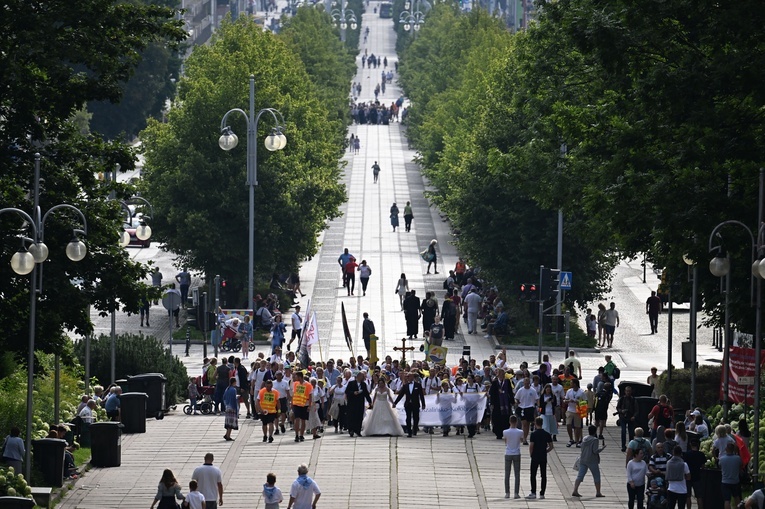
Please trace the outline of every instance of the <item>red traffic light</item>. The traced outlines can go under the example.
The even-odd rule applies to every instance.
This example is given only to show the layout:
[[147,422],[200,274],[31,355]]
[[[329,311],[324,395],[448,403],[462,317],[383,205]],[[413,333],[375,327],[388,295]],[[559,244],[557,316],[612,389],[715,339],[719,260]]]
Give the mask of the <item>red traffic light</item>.
[[221,285],[221,286],[225,288],[227,284],[226,280],[222,280]]
[[526,289],[526,285],[521,283],[520,288],[521,293],[525,293]]
[[536,286],[535,284],[531,284],[529,288],[531,292],[536,292]]

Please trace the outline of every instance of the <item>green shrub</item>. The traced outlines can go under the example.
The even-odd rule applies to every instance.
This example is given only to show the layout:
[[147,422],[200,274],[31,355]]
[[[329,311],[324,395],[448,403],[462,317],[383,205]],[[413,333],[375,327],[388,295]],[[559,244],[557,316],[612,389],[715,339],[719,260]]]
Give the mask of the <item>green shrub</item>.
[[[674,409],[689,409],[690,407],[691,369],[673,369],[671,383],[667,382],[667,371],[661,373],[659,383],[660,393],[667,395]],[[722,366],[699,366],[696,373],[696,407],[709,408],[719,403],[720,382],[722,370]]]
[[[166,404],[172,405],[180,401],[184,396],[188,381],[188,375],[185,367],[177,357],[170,355],[164,345],[154,337],[141,334],[123,334],[116,337],[116,356],[117,360],[115,373],[116,379],[123,379],[129,376],[147,373],[162,373],[167,378],[166,393]],[[102,335],[91,341],[90,367],[92,375],[105,385],[111,380],[111,337]],[[85,350],[84,341],[80,341],[75,344],[75,355],[84,363]]]
[[[44,438],[49,429],[49,424],[57,420],[54,415],[54,392],[55,388],[54,369],[54,355],[37,352],[36,357],[33,416],[33,438]],[[26,436],[26,407],[27,371],[25,366],[17,365],[16,371],[0,380],[0,429],[5,433],[16,425],[22,432],[22,436]],[[77,366],[66,366],[62,364],[60,371],[59,389],[61,422],[70,422],[79,403],[84,383],[80,375],[81,369]]]

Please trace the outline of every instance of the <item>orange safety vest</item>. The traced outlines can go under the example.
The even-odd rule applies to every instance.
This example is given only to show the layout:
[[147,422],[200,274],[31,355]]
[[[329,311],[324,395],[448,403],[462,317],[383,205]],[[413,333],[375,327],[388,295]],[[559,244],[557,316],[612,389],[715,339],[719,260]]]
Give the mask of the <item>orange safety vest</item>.
[[262,388],[259,392],[258,400],[259,400],[261,408],[266,411],[267,414],[273,414],[277,413],[276,407],[279,396],[279,392],[275,390],[268,391],[266,388]]
[[457,274],[461,274],[465,273],[466,269],[466,264],[463,262],[459,262],[459,260],[456,264],[455,269],[455,273]]
[[314,386],[307,382],[299,383],[301,382],[294,382],[293,387],[293,396],[292,401],[293,405],[301,407],[308,406],[309,398]]

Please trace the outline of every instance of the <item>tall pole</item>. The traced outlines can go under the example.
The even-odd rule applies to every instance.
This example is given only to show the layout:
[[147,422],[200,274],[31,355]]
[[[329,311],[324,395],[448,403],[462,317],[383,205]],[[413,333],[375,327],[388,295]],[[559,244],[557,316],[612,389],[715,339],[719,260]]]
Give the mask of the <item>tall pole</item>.
[[731,343],[730,336],[730,315],[729,311],[730,299],[730,284],[731,276],[729,270],[725,276],[724,284],[725,286],[725,298],[724,319],[725,323],[724,334],[723,376],[724,384],[723,419],[727,422],[728,415],[729,399],[730,367],[730,361],[729,356]]
[[668,294],[668,322],[667,326],[668,330],[668,342],[667,365],[667,377],[669,383],[672,379],[672,357],[673,335],[673,307],[672,292],[671,288],[672,286],[670,283],[670,288]]
[[[762,280],[757,277],[756,302],[755,349],[755,371],[754,404],[754,430],[759,430],[760,424],[760,401],[761,365],[760,361],[761,357],[761,312],[762,290]],[[763,213],[764,199],[763,192],[765,188],[765,169],[760,168],[759,179],[757,234],[757,246],[759,251],[763,221]],[[759,465],[759,433],[755,432],[752,437],[753,443],[753,472],[753,477],[755,484],[760,482],[758,469]],[[759,257],[760,252],[756,252],[754,256]]]
[[112,309],[111,314],[111,340],[110,363],[111,383],[114,384],[116,380],[116,311]]
[[692,285],[691,314],[690,321],[690,337],[692,345],[691,387],[690,406],[694,409],[696,401],[696,382],[697,360],[697,343],[696,324],[697,314],[698,272],[697,265],[695,262],[692,269],[692,276],[693,280]]
[[247,184],[249,188],[249,228],[248,226],[249,240],[248,279],[248,303],[245,309],[249,309],[253,305],[254,295],[254,228],[255,198],[254,191],[257,184],[257,153],[255,107],[255,76],[251,75],[249,81],[249,116],[248,121],[247,144],[246,150],[247,154]]
[[538,364],[541,364],[542,360],[543,337],[543,333],[544,303],[541,297],[542,279],[542,273],[545,266],[540,266],[539,275],[538,282],[539,280],[538,291],[537,297],[538,299],[538,318],[539,322],[538,329]]
[[[35,264],[30,280],[30,310],[29,327],[27,379],[26,424],[25,450],[24,471],[25,479],[31,480],[31,452],[32,444],[31,440],[33,425],[33,400],[34,378],[34,364],[35,358],[34,354],[36,322],[36,292],[37,264]],[[39,181],[39,168],[36,168],[36,181]],[[35,204],[37,204],[37,194],[35,194]],[[35,206],[35,215],[37,212],[37,206]],[[35,220],[39,219],[36,215]]]
[[[562,208],[558,208],[558,220],[557,243],[557,270],[562,271],[563,242],[563,212]],[[556,301],[555,313],[558,317],[561,313],[562,294],[560,290],[557,292]],[[556,337],[558,332],[561,332],[556,330]]]
[[340,32],[340,36],[341,42],[346,43],[346,29],[342,27],[346,26],[345,15],[345,0],[340,0],[341,4],[341,13]]

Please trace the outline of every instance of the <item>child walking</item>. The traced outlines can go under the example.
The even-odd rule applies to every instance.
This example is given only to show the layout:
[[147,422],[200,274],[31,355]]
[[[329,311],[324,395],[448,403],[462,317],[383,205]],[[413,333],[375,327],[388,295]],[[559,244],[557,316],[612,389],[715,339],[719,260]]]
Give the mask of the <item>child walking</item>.
[[191,480],[189,483],[189,492],[186,498],[186,506],[190,509],[205,509],[206,505],[205,497],[202,493],[198,491],[198,484],[196,480]]
[[267,482],[263,486],[263,496],[265,504],[265,509],[279,509],[279,505],[283,500],[283,496],[281,490],[275,486],[276,478],[275,474],[271,473],[267,473]]

